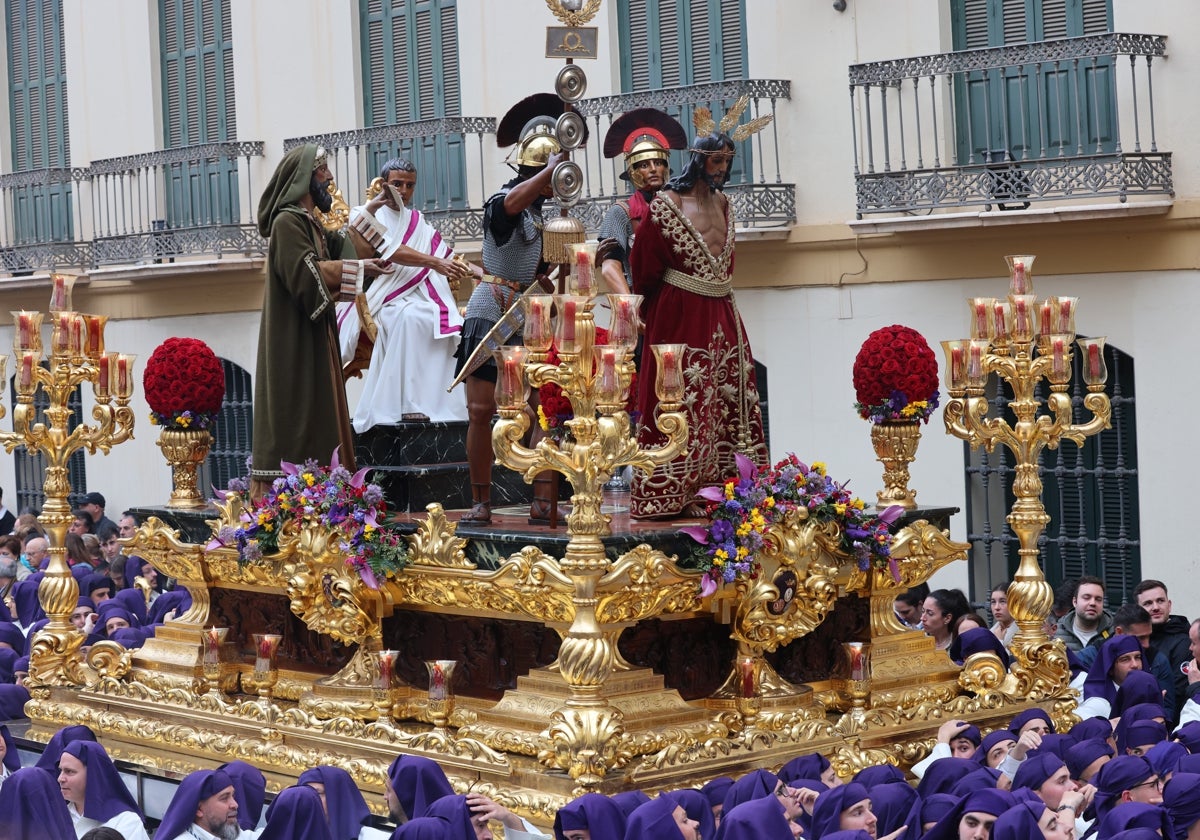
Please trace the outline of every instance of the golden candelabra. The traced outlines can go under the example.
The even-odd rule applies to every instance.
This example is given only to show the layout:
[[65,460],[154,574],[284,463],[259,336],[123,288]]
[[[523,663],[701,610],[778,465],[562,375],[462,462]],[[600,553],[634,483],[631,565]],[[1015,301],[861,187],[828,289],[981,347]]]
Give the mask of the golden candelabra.
[[[571,691],[568,701],[550,720],[549,738],[571,755],[572,774],[586,783],[604,776],[604,755],[623,730],[622,714],[603,696],[603,686],[619,660],[616,648],[617,631],[597,621],[597,583],[611,569],[601,538],[610,532],[610,517],[601,512],[601,487],[624,464],[651,471],[685,451],[688,424],[682,411],[683,383],[680,346],[662,344],[653,348],[659,362],[655,386],[660,401],[655,423],[668,440],[659,448],[640,449],[624,406],[635,369],[630,354],[636,342],[638,296],[610,295],[614,320],[610,344],[597,346],[592,309],[595,289],[590,269],[581,260],[571,282],[573,295],[527,297],[524,346],[501,348],[497,353],[498,374],[496,390],[500,418],[493,430],[493,444],[498,462],[524,473],[527,482],[546,468],[562,473],[573,485],[572,508],[567,520],[569,543],[558,567],[574,582],[572,621],[562,638],[556,667]],[[545,437],[532,449],[519,443],[531,424],[527,410],[528,388],[556,382],[571,403],[574,417],[565,422],[570,434],[561,443]],[[553,341],[561,361],[556,365],[546,362]],[[552,307],[558,311],[552,322]]]
[[[45,502],[39,520],[50,536],[50,560],[39,590],[39,600],[50,622],[31,642],[30,686],[85,683],[81,659],[76,655],[84,639],[69,621],[78,599],[78,585],[66,561],[65,539],[72,516],[67,498],[71,490],[67,468],[69,457],[79,449],[108,453],[112,446],[133,438],[134,414],[129,404],[133,391],[134,355],[105,352],[104,332],[108,316],[83,314],[71,310],[71,292],[74,278],[53,274],[49,313],[52,330],[50,352],[43,367],[42,312],[13,311],[16,404],[13,410],[12,432],[0,432],[0,440],[8,453],[23,445],[30,454],[43,453],[47,462],[44,485]],[[94,405],[91,413],[97,425],[80,424],[70,429],[73,412],[67,405],[73,391],[83,382],[93,383]],[[40,418],[33,399],[40,386],[49,402]]]
[[[1009,609],[1019,628],[1014,644],[1017,660],[1012,671],[1029,684],[1031,694],[1054,690],[1048,683],[1066,678],[1065,661],[1051,670],[1042,666],[1063,656],[1046,636],[1043,624],[1053,600],[1053,592],[1038,561],[1038,540],[1050,519],[1042,502],[1038,460],[1042,449],[1054,449],[1065,439],[1082,446],[1086,438],[1110,427],[1110,400],[1104,392],[1107,373],[1103,358],[1104,338],[1075,338],[1076,297],[1050,297],[1039,301],[1033,291],[1031,275],[1033,255],[1006,256],[1010,271],[1010,289],[1007,299],[970,298],[971,338],[942,342],[946,359],[945,376],[951,398],[943,411],[947,432],[991,453],[998,442],[1011,450],[1016,462],[1013,490],[1016,500],[1006,520],[1020,541],[1018,570],[1008,592]],[[1072,398],[1068,392],[1072,374],[1072,343],[1077,343],[1082,354],[1082,372],[1088,393],[1082,403],[1093,415],[1083,424],[1072,423]],[[1013,390],[1009,406],[1016,418],[1015,425],[1002,417],[988,417],[987,381],[996,372]],[[1044,402],[1035,396],[1035,386],[1045,378],[1051,392]]]

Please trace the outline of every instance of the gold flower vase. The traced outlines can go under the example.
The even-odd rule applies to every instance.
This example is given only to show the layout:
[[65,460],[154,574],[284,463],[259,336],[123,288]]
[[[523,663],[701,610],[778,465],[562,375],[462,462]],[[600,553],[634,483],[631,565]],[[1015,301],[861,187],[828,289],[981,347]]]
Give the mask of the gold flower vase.
[[213,441],[211,434],[208,430],[163,428],[157,442],[172,470],[172,492],[166,507],[181,509],[196,509],[206,507],[207,502],[198,489],[197,469],[206,459]]
[[895,505],[908,511],[917,508],[916,491],[907,488],[910,478],[909,465],[913,462],[921,434],[920,422],[914,421],[889,421],[872,424],[871,437],[876,457],[884,466],[883,479],[884,489],[877,492],[877,506],[880,510]]

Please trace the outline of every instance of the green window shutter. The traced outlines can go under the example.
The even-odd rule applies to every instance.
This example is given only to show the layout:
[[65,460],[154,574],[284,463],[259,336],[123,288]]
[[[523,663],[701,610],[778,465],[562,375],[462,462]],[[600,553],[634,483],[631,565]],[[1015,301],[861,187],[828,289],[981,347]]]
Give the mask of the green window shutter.
[[[7,69],[11,134],[11,172],[69,167],[70,163],[68,123],[68,109],[61,0],[5,0],[7,44]],[[70,241],[73,237],[72,210],[72,185],[68,183],[44,183],[13,189],[10,195],[14,245]]]
[[[236,117],[230,0],[159,0],[164,143],[167,149],[236,140]],[[220,156],[165,165],[167,189],[164,221],[169,228],[235,224],[239,222],[236,160]]]
[[624,92],[635,92],[746,77],[745,0],[618,0],[618,21],[622,88]]
[[[363,34],[364,111],[368,128],[450,117],[461,116],[461,88],[457,34],[457,0],[359,0]],[[424,211],[466,208],[467,201],[465,151],[462,134],[453,133],[375,144],[367,153],[375,168],[391,157],[408,157],[417,168],[419,178],[413,204]]]

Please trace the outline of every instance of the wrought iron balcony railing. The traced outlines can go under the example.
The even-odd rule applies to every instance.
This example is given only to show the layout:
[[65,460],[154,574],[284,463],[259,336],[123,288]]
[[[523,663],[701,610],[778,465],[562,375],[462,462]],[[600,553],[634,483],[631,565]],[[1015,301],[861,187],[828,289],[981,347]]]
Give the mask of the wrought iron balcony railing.
[[[485,161],[484,147],[494,143],[495,118],[452,117],[293,138],[284,141],[285,150],[310,141],[328,150],[331,170],[346,201],[352,206],[365,202],[365,190],[387,158],[402,157],[411,160],[419,173],[414,203],[444,235],[461,246],[482,240],[482,203],[513,175],[507,168]],[[572,211],[594,236],[611,201],[628,193],[625,184],[618,180],[621,160],[607,161],[601,155],[602,138],[615,117],[635,107],[657,107],[677,117],[688,128],[693,110],[703,104],[718,117],[743,94],[751,98],[747,119],[767,113],[775,115],[778,101],[790,99],[790,82],[777,80],[749,80],[712,83],[582,100],[576,106],[590,126],[589,143],[573,157],[585,169],[585,194]],[[733,175],[726,189],[732,201],[739,227],[758,228],[785,227],[795,222],[795,186],[781,180],[778,128],[774,124],[741,144]],[[683,162],[681,153],[674,153],[673,167],[677,172]]]
[[972,207],[1020,210],[1035,203],[1116,198],[1123,203],[1131,196],[1174,195],[1170,152],[1158,148],[1153,79],[1155,60],[1166,57],[1164,36],[1110,33],[853,65],[849,70],[858,219],[868,214],[917,214]]
[[235,141],[177,148],[97,161],[84,168],[27,171],[0,176],[0,199],[4,220],[0,230],[0,272],[16,275],[59,269],[83,270],[107,265],[155,263],[188,257],[265,253],[265,244],[252,223],[258,187],[251,180],[250,158],[263,156],[262,141]]

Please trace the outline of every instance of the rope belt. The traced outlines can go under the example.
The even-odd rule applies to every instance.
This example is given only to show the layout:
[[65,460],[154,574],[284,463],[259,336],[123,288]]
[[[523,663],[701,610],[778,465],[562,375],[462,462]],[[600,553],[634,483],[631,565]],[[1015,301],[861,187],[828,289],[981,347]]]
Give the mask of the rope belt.
[[667,269],[664,273],[662,279],[665,283],[698,295],[715,298],[727,297],[732,291],[732,282],[730,278],[717,282],[709,281],[672,269]]

